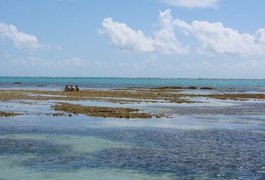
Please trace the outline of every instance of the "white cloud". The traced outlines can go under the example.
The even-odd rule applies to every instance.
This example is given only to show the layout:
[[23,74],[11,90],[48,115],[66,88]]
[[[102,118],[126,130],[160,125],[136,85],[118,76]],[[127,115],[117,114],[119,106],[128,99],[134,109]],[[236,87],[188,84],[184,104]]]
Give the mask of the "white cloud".
[[104,28],[103,32],[109,36],[113,44],[118,47],[122,49],[130,49],[145,52],[153,52],[154,50],[153,41],[150,37],[146,37],[141,30],[136,31],[132,29],[125,24],[123,23],[115,22],[110,18],[105,18],[103,21],[102,25]]
[[259,29],[256,33],[258,41],[262,43],[265,43],[265,28],[263,29]]
[[226,54],[232,54],[244,56],[261,56],[265,55],[265,29],[258,30],[255,34],[241,33],[231,28],[225,27],[222,23],[218,22],[214,23],[210,23],[206,21],[193,21],[190,25],[184,21],[177,19],[174,23],[177,27],[182,29],[186,31],[195,37],[198,41],[200,43],[202,52]]
[[168,11],[161,12],[159,17],[160,25],[160,29],[153,34],[153,37],[147,36],[140,30],[135,30],[131,28],[125,23],[115,22],[110,18],[105,18],[102,23],[103,28],[102,32],[109,37],[114,45],[119,48],[129,50],[144,52],[157,52],[165,54],[183,54],[188,53],[188,48],[181,45],[181,44],[177,39],[175,35],[174,28],[171,22],[173,20],[169,9]]
[[159,24],[160,22],[159,30],[155,31],[152,36],[147,36],[140,30],[137,31],[131,28],[127,25],[123,23],[115,22],[110,18],[103,19],[103,31],[111,40],[116,47],[123,49],[144,52],[157,52],[165,54],[184,54],[189,52],[189,45],[182,45],[180,41],[176,37],[176,32],[184,32],[184,34],[194,38],[199,42],[198,46],[198,51],[199,53],[215,55],[216,54],[226,54],[237,55],[245,57],[249,56],[258,57],[264,57],[265,53],[265,29],[258,29],[254,34],[246,33],[241,33],[237,30],[225,26],[220,22],[211,23],[206,21],[195,21],[188,23],[182,20],[173,18],[169,9],[159,13]]
[[4,39],[8,39],[13,41],[14,45],[18,48],[31,48],[35,49],[40,47],[39,42],[36,36],[28,34],[21,32],[19,32],[17,28],[13,25],[2,23],[0,23],[0,37],[2,37]]
[[171,5],[180,7],[193,8],[201,8],[212,7],[216,7],[219,0],[164,0],[164,2]]
[[177,39],[175,35],[175,29],[172,23],[173,19],[172,14],[171,16],[171,12],[168,8],[168,10],[161,12],[160,13],[159,19],[161,28],[159,31],[155,32],[154,37],[154,46],[156,50],[161,52],[164,53],[169,54],[173,53],[178,54],[185,54],[189,52],[189,48],[187,47],[182,46],[182,45]]

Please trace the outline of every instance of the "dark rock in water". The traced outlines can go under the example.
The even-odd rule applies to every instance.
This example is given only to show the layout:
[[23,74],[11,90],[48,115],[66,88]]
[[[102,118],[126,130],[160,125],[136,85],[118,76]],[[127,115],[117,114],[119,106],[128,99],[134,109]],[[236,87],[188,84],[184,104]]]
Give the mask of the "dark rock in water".
[[184,88],[186,89],[197,89],[197,87],[195,86],[190,86],[188,87]]
[[185,89],[197,89],[197,87],[195,86],[181,87],[183,86],[165,86],[163,87],[150,88],[153,89],[158,89],[165,90],[170,89],[168,90],[173,89],[177,89],[175,90],[180,89],[182,89],[180,90]]
[[22,84],[22,82],[15,82],[12,84]]
[[169,89],[184,89],[184,87],[176,86],[165,86],[163,87],[150,88],[153,89],[162,89],[160,90]]
[[214,90],[216,88],[206,87],[202,87],[199,89],[206,90]]
[[45,115],[57,117],[60,116],[66,116],[66,114],[60,113],[48,113]]
[[61,113],[54,113],[51,115],[56,116],[65,116],[65,114]]

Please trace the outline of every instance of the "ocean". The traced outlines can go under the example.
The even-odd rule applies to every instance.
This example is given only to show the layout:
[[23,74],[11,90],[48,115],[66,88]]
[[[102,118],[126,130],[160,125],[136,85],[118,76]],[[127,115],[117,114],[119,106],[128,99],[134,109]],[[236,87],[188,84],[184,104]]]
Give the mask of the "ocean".
[[[140,102],[124,104],[120,103],[90,100],[73,101],[61,100],[36,100],[18,99],[0,101],[0,111],[20,113],[19,115],[10,117],[0,117],[0,179],[43,180],[47,179],[58,180],[71,179],[75,180],[84,179],[112,180],[121,179],[153,180],[194,179],[265,179],[265,99],[250,99],[245,101],[216,99],[212,98],[195,97],[195,103]],[[265,80],[223,79],[174,79],[152,78],[80,78],[24,77],[0,77],[0,89],[25,89],[62,90],[66,84],[78,84],[81,89],[103,89],[132,87],[191,86],[216,88],[218,91],[197,90],[191,93],[210,93],[229,92],[236,93],[240,92],[259,93],[265,92]],[[143,119],[111,118],[97,117],[73,114],[53,115],[59,112],[51,108],[56,104],[61,102],[89,106],[97,106],[129,108],[135,108],[145,112],[155,112],[170,113],[170,117]]]
[[63,89],[66,84],[71,84],[75,85],[78,84],[82,89],[97,88],[115,88],[138,87],[143,87],[148,88],[153,87],[176,86],[184,87],[195,86],[199,88],[202,87],[209,87],[214,88],[218,90],[231,91],[254,91],[265,92],[265,79],[200,79],[172,78],[123,78],[101,77],[0,77],[0,89],[38,89],[59,90]]

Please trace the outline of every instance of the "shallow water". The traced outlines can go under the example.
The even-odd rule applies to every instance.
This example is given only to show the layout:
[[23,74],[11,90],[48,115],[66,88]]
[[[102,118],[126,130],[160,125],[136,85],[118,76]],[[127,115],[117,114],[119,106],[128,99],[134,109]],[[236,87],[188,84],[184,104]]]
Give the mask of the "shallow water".
[[255,131],[214,129],[196,130],[187,130],[172,128],[163,128],[133,127],[122,128],[118,127],[106,128],[85,128],[81,129],[69,128],[62,129],[52,128],[33,128],[25,126],[26,127],[6,127],[0,128],[1,132],[0,141],[0,164],[1,170],[0,177],[5,179],[43,179],[48,177],[54,179],[61,179],[69,177],[76,179],[94,178],[99,179],[111,178],[121,179],[125,178],[130,179],[185,179],[193,177],[203,177],[207,179],[222,177],[230,179],[233,178],[252,179],[265,178],[265,164],[264,160],[265,134],[264,130]]
[[[209,116],[207,121],[205,117],[197,118],[182,116],[177,118],[160,120],[156,119],[146,120],[139,120],[88,118],[84,116],[68,117],[39,116],[31,115],[0,119],[0,179],[107,179],[187,179],[191,178],[210,179],[220,178],[225,179],[260,179],[265,178],[265,155],[264,151],[265,143],[265,130],[264,125],[258,125],[253,121],[253,125],[241,123],[239,118],[237,123],[233,122],[235,118],[221,117],[214,119]],[[265,121],[262,115],[258,121]]]
[[[0,179],[137,179],[265,179],[265,101],[251,101],[243,102],[206,99],[200,99],[201,103],[189,104],[153,103],[128,104],[121,106],[136,107],[149,112],[164,112],[169,114],[172,118],[152,119],[124,119],[89,117],[83,115],[73,116],[51,116],[54,111],[49,108],[57,101],[22,101],[0,102],[0,110],[21,112],[25,115],[6,118],[0,118]],[[71,102],[87,105],[110,106],[119,106],[111,103],[84,101]]]

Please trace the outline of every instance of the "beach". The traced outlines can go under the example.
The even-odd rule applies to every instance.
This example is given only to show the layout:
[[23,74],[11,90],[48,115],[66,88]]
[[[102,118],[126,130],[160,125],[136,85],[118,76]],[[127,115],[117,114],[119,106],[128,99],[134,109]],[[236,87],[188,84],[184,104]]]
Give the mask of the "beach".
[[131,1],[117,0],[113,1],[59,0],[4,0],[0,1],[0,180],[196,180],[265,180],[265,23],[264,19],[265,1],[260,0],[244,1],[213,0],[155,0]]
[[82,89],[78,92],[67,92],[55,89],[38,89],[24,88],[20,91],[16,88],[6,88],[0,90],[0,160],[1,173],[0,178],[18,179],[92,179],[96,177],[100,179],[186,179],[194,178],[207,179],[221,178],[226,179],[261,179],[265,177],[264,149],[265,145],[265,95],[262,91],[219,90],[212,86],[163,86],[159,87],[142,87]]
[[42,1],[30,0],[0,0],[0,180],[165,180],[253,180],[265,180],[265,23],[264,19],[265,1],[260,0],[244,1],[213,0],[164,0],[126,1],[49,0]]

